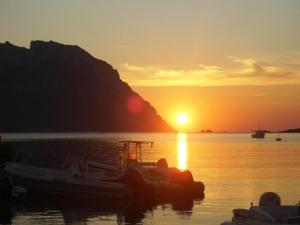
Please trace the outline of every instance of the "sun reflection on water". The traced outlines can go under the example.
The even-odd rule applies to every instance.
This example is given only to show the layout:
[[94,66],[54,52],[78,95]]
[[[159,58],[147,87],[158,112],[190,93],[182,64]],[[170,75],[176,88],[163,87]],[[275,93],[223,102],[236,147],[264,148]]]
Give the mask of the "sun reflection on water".
[[178,163],[177,165],[178,169],[183,170],[187,169],[187,135],[184,133],[178,133],[177,138],[177,159]]

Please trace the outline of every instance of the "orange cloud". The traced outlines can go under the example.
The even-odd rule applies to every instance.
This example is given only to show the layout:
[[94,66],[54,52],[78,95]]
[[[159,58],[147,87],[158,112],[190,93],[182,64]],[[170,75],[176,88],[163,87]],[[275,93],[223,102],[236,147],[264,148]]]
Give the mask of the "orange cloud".
[[291,84],[300,83],[300,72],[294,68],[290,68],[282,66],[278,66],[264,65],[252,58],[242,59],[230,56],[231,62],[241,64],[241,68],[237,69],[229,69],[218,66],[213,66],[200,64],[189,70],[179,69],[164,68],[160,66],[137,66],[126,63],[122,65],[120,71],[123,78],[132,85],[151,86],[180,85],[197,85],[204,86],[227,85],[250,85],[273,84]]
[[252,59],[241,59],[234,57],[229,57],[231,58],[233,62],[242,64],[244,67],[241,71],[237,71],[230,76],[237,76],[260,77],[280,78],[287,77],[291,77],[295,75],[292,71],[278,67],[272,66],[264,66],[258,63],[256,60]]

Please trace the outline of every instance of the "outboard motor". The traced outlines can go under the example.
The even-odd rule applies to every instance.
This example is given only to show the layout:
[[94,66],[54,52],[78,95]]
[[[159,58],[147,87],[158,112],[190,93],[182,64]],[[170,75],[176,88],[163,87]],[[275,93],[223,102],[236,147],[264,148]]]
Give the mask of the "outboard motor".
[[276,193],[272,192],[267,192],[263,193],[260,197],[259,206],[280,206],[281,204],[281,200],[280,196]]
[[186,171],[178,171],[172,174],[171,180],[175,183],[182,185],[184,188],[187,196],[191,198],[203,198],[204,196],[205,185],[201,182],[195,182],[192,173],[188,170],[184,170]]
[[203,199],[205,196],[204,192],[205,188],[204,182],[203,184],[202,182],[198,181],[199,182],[194,182],[192,186],[191,187],[191,193],[193,197],[199,199]]
[[168,164],[166,159],[164,158],[162,158],[158,160],[157,163],[157,168],[160,169],[167,169],[168,168]]
[[194,183],[194,180],[192,175],[190,171],[189,170],[181,171],[180,172],[179,170],[171,174],[171,181],[173,181],[173,182],[181,185],[185,187],[189,186]]

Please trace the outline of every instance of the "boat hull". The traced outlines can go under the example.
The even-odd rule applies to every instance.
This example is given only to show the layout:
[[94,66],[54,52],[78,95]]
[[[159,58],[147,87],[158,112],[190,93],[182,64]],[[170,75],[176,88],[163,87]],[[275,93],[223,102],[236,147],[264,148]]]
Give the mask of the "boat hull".
[[279,206],[276,205],[272,206],[252,206],[249,210],[243,209],[233,209],[233,217],[231,222],[226,222],[220,224],[222,225],[277,225],[300,224],[300,206],[295,205],[291,206]]
[[259,138],[257,139],[261,138],[265,138],[265,134],[260,135],[252,134],[251,137],[254,138]]
[[[120,183],[97,181],[88,181],[81,178],[74,178],[49,176],[48,169],[44,170],[39,167],[39,174],[29,173],[25,165],[21,166],[12,165],[11,167],[6,167],[5,171],[9,174],[16,184],[25,188],[29,194],[42,194],[58,196],[67,197],[78,198],[82,198],[94,200],[103,199],[127,200],[131,197],[130,189],[124,184]],[[17,171],[23,168],[26,171]]]
[[261,130],[257,130],[257,131],[254,132],[256,133],[251,134],[251,137],[254,138],[265,138],[265,132]]

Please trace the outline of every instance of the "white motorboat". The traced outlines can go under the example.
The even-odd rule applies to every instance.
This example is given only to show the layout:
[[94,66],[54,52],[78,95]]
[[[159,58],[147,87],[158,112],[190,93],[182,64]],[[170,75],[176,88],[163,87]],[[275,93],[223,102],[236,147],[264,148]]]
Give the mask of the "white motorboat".
[[300,216],[299,214],[300,206],[264,206],[266,207],[258,206],[253,206],[249,210],[243,209],[234,209],[234,216],[231,222],[227,222],[220,224],[223,225],[277,225],[300,224]]
[[73,197],[94,199],[103,198],[122,200],[127,200],[131,198],[133,194],[131,188],[127,185],[117,180],[117,177],[113,177],[109,178],[101,173],[90,173],[81,171],[79,167],[71,167],[61,170],[51,169],[38,167],[12,162],[7,164],[4,170],[13,180],[16,184],[25,188],[29,193],[38,194],[38,193],[62,196],[67,197]]
[[233,216],[232,221],[223,223],[220,225],[281,225],[296,224],[300,224],[300,205],[281,205],[281,201],[279,196],[275,193],[271,192],[265,192],[261,197],[259,206],[250,206],[249,210],[245,209],[233,209]]

